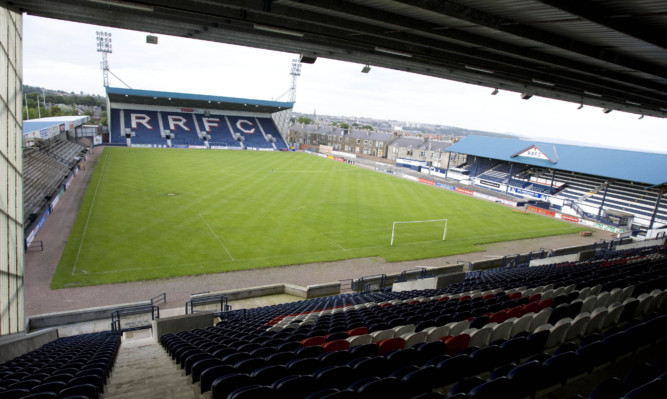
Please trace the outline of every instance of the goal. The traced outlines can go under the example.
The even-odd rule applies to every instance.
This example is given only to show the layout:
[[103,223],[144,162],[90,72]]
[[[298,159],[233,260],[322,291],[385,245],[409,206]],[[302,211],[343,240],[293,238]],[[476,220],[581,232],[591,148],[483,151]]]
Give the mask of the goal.
[[[397,225],[410,224],[431,224],[435,227],[428,228],[425,232],[423,228],[420,230],[424,234],[420,234],[422,238],[428,236],[427,240],[436,240],[435,236],[439,240],[441,228],[443,228],[442,233],[442,240],[446,240],[447,226],[448,219],[436,219],[434,220],[408,221],[397,221],[393,222],[392,229],[391,241],[390,245],[393,246],[395,239],[397,231]],[[435,235],[437,230],[437,236]]]

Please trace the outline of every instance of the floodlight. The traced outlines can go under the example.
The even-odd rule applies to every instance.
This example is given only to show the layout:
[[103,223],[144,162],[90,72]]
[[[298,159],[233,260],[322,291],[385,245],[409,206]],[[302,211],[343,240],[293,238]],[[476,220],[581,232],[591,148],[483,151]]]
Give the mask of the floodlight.
[[497,88],[495,88],[491,94],[492,95],[497,95],[499,93],[499,89]]
[[151,44],[158,44],[158,37],[154,35],[147,35],[146,38],[146,43]]
[[521,93],[521,99],[526,100],[530,99],[533,95],[534,94],[526,93]]
[[370,70],[371,69],[369,65],[368,64],[364,66],[361,71],[363,73],[368,73]]
[[638,119],[640,120],[644,118],[645,115],[643,113]]
[[584,103],[582,101],[577,109],[579,110],[583,108],[584,107]]
[[605,108],[604,107],[603,112],[606,114],[610,113],[611,111],[612,113],[612,109],[610,108]]

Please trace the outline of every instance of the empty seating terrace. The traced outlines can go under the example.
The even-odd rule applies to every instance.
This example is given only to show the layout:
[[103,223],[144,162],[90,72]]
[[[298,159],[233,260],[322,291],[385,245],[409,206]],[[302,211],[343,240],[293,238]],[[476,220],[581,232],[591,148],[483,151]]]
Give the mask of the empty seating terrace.
[[112,370],[121,341],[120,336],[108,333],[96,333],[56,339],[38,349],[0,365],[0,398],[21,398],[25,397],[36,398],[98,398],[104,391],[104,387]]
[[265,397],[330,398],[436,398],[545,397],[606,397],[599,394],[613,384],[615,397],[634,398],[659,397],[664,387],[667,368],[667,342],[664,332],[667,327],[667,249],[663,246],[621,251],[601,250],[591,260],[532,267],[521,266],[467,273],[464,281],[441,289],[340,295],[220,314],[222,321],[208,328],[163,335],[160,341],[167,354],[200,390],[204,397],[236,399]]
[[[644,218],[651,218],[658,198],[658,192],[654,189],[650,189],[647,185],[620,181],[611,181],[607,189],[607,193],[604,202],[604,207],[635,214]],[[590,176],[576,175],[558,172],[555,179],[567,183],[566,189],[559,193],[558,197],[575,200],[581,200],[583,204],[598,207],[602,204],[602,199],[604,195],[604,179]],[[655,216],[659,219],[667,220],[667,206],[662,202]]]
[[[171,146],[203,146],[207,143],[199,135],[209,135],[208,143],[212,147],[238,148],[242,147],[235,137],[239,134],[243,139],[243,147],[250,148],[275,149],[284,150],[288,148],[282,136],[271,119],[263,117],[251,117],[227,115],[210,115],[165,111],[129,110],[113,109],[111,113],[111,142],[117,144],[127,144],[124,129],[129,128],[133,133],[131,144],[146,145],[168,146],[168,142],[163,132],[169,130],[172,135]],[[271,141],[268,134],[274,139]]]
[[65,180],[72,168],[77,163],[77,159],[86,148],[78,144],[62,140],[57,140],[49,146],[29,148],[25,149],[23,157],[24,185],[23,189],[24,205],[24,216],[27,222],[31,214],[38,212],[47,201],[45,197],[53,194]]

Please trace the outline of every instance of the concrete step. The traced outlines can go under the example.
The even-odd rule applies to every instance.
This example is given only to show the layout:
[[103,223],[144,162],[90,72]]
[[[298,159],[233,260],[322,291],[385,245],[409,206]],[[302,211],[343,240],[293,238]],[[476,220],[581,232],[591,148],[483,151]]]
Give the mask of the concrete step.
[[192,384],[190,379],[171,358],[160,345],[154,342],[152,337],[143,337],[139,336],[132,338],[124,337],[111,375],[103,395],[103,399],[131,399],[135,398],[158,399],[203,399],[199,392],[200,388],[198,384]]

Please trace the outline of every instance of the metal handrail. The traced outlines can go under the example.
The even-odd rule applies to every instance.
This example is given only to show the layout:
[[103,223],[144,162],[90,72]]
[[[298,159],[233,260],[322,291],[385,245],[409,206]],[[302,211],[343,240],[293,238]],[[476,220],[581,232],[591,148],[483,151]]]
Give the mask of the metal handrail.
[[[121,322],[122,316],[151,313],[151,320],[159,319],[159,307],[149,304],[145,305],[139,305],[119,308],[111,312],[111,330],[114,332],[121,332],[126,329],[121,329]],[[142,325],[131,329],[135,329],[150,328],[150,324]]]
[[157,296],[150,299],[151,303],[151,305],[158,306],[167,302],[166,297],[166,292],[161,294],[160,294]]
[[191,298],[185,305],[185,314],[191,314],[195,313],[194,307],[198,304],[208,304],[220,302],[220,312],[224,311],[231,310],[231,308],[228,304],[228,298],[224,295],[211,295],[207,296]]
[[[370,292],[372,286],[372,282],[379,279],[379,289],[381,290],[385,288],[386,284],[386,274],[377,274],[375,275],[365,276],[358,279],[357,282],[357,293]],[[368,282],[366,283],[367,280],[374,280]]]

